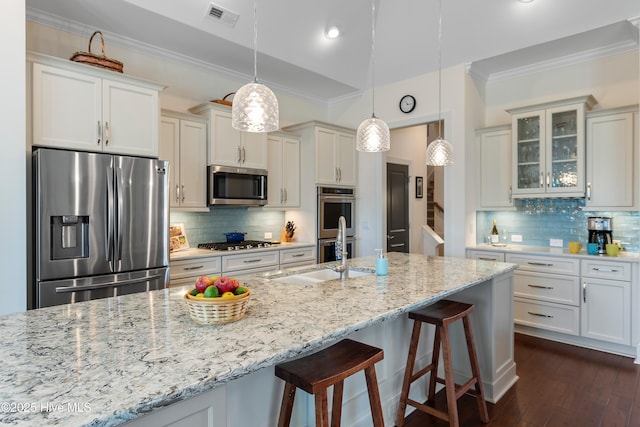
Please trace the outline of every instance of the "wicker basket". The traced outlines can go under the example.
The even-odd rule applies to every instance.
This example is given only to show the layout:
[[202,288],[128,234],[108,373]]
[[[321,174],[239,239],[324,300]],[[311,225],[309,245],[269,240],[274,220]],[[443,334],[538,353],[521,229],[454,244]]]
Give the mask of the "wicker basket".
[[199,324],[219,324],[233,322],[239,320],[245,316],[250,297],[249,289],[246,293],[230,298],[205,298],[207,299],[193,297],[190,293],[186,293],[184,297],[188,306],[190,315],[193,321]]
[[[123,63],[117,60],[110,58],[105,55],[104,40],[102,33],[99,31],[95,31],[90,38],[88,48],[88,52],[75,52],[70,59],[75,62],[78,62],[93,66],[99,67],[122,73],[123,71]],[[101,44],[101,53],[100,55],[92,53],[91,50],[92,41],[95,35],[100,34]]]

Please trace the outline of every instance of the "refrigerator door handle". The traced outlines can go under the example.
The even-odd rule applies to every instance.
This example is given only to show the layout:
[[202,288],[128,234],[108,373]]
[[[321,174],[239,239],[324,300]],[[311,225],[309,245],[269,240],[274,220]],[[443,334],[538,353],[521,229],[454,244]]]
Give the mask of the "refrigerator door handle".
[[103,288],[112,287],[117,287],[136,283],[149,281],[157,279],[162,277],[162,275],[152,275],[147,277],[137,278],[120,281],[111,282],[97,285],[95,284],[90,285],[72,286],[56,287],[55,289],[56,293],[74,292],[79,291],[99,289]]
[[116,251],[114,255],[114,261],[121,261],[122,253],[122,220],[123,212],[122,214],[123,204],[122,177],[122,173],[121,168],[115,168],[116,188],[116,200],[115,223],[116,229],[114,234],[115,244],[114,244]]
[[106,205],[107,209],[106,216],[107,219],[106,224],[107,226],[105,242],[106,255],[106,260],[108,261],[111,272],[114,271],[113,243],[114,229],[114,216],[113,218],[114,208],[113,203],[114,197],[113,168],[109,167],[106,172],[107,192],[107,201]]

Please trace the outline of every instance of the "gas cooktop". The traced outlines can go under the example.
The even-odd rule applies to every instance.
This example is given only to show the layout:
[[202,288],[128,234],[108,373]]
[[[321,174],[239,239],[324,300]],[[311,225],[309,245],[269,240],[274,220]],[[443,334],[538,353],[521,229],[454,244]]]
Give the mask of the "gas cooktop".
[[249,249],[262,248],[267,248],[277,243],[272,242],[252,240],[244,240],[244,241],[235,243],[223,242],[200,243],[198,246],[199,249],[206,249],[214,251],[232,251]]

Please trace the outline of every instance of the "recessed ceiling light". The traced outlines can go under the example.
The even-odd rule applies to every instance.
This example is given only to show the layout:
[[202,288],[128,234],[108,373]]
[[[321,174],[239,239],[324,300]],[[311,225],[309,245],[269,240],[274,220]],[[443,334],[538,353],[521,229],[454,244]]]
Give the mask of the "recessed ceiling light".
[[535,0],[519,0],[520,2],[525,3],[530,3],[534,1]]
[[341,32],[339,27],[334,25],[326,28],[325,35],[328,39],[334,39],[340,36]]

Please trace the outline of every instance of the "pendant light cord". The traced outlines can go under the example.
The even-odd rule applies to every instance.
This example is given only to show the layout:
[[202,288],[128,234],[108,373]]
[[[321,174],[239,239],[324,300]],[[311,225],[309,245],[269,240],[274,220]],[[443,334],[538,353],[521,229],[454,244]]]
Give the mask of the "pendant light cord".
[[442,0],[439,0],[439,9],[438,32],[438,63],[439,65],[438,82],[439,91],[438,96],[438,109],[439,113],[438,118],[438,139],[442,139],[441,126],[441,110],[442,88],[442,76],[441,78],[442,70]]
[[254,46],[254,82],[258,83],[257,82],[257,42],[258,38],[257,35],[258,31],[257,20],[257,0],[254,0],[254,8],[253,12],[254,18],[254,38],[253,42]]
[[371,70],[372,78],[372,118],[375,118],[375,0],[372,0],[372,4],[371,13],[372,13],[371,20],[372,47],[371,50],[371,64],[372,72]]

